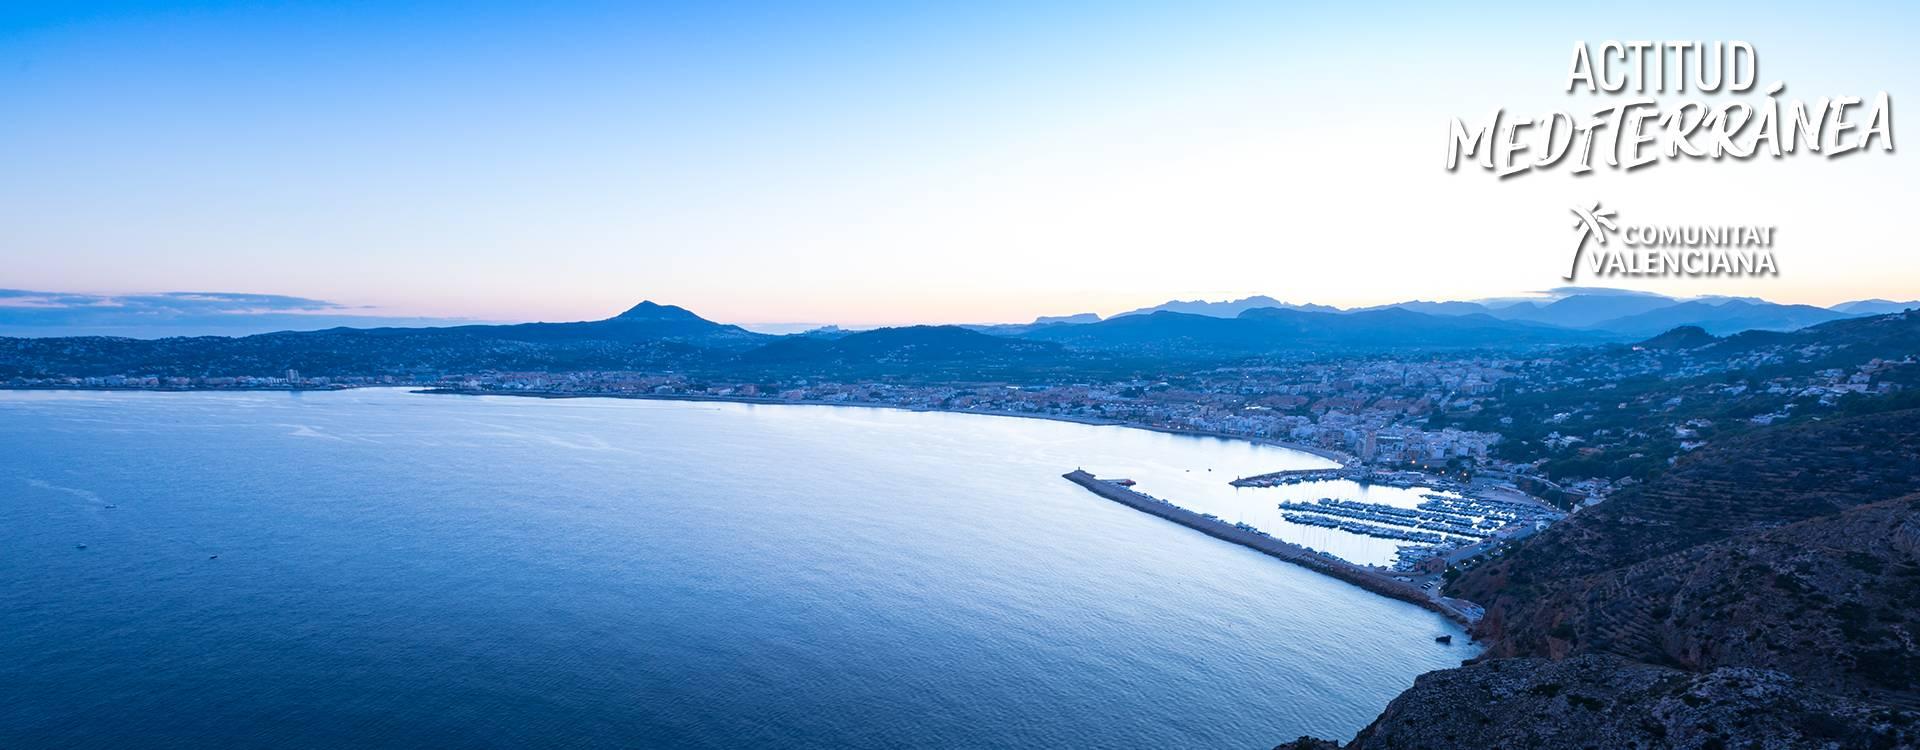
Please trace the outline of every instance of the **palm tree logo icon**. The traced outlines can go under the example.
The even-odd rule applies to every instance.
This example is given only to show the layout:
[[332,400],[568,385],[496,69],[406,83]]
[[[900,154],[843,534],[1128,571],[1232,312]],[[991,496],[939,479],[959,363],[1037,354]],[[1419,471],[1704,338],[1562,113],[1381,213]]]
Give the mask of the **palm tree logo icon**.
[[1576,207],[1570,210],[1576,217],[1575,229],[1580,233],[1570,269],[1565,279],[1570,281],[1574,279],[1583,250],[1589,238],[1593,238],[1603,247],[1607,242],[1607,233],[1619,230],[1613,219],[1617,214],[1616,210],[1601,210],[1601,203],[1596,201],[1591,208],[1583,209]]

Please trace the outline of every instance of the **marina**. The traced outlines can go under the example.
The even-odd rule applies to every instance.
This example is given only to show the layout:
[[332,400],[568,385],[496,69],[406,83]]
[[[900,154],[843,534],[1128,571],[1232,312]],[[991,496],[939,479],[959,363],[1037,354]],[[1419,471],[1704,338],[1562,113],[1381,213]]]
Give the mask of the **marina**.
[[[1478,605],[1441,596],[1439,576],[1443,571],[1482,555],[1495,554],[1507,542],[1528,536],[1565,517],[1562,512],[1518,494],[1506,494],[1419,472],[1348,466],[1333,468],[1300,468],[1240,477],[1227,483],[1237,494],[1225,498],[1187,486],[1154,488],[1177,492],[1178,503],[1147,494],[1131,480],[1066,476],[1103,496],[1206,533],[1348,580],[1393,597],[1448,602],[1440,607],[1474,620],[1480,612]],[[1379,580],[1395,585],[1373,588]]]
[[1282,516],[1290,522],[1339,530],[1384,539],[1418,542],[1434,545],[1452,542],[1459,538],[1436,533],[1369,524],[1310,513],[1286,513]]
[[1472,625],[1482,612],[1473,604],[1442,597],[1425,588],[1389,575],[1383,570],[1346,561],[1330,553],[1284,541],[1246,523],[1229,523],[1211,514],[1192,511],[1170,502],[1077,469],[1062,476],[1102,497],[1220,539],[1231,542],[1353,584],[1374,593],[1412,603],[1443,615],[1463,625]]
[[1385,469],[1369,466],[1350,465],[1337,468],[1319,469],[1291,469],[1238,478],[1231,482],[1232,486],[1245,488],[1276,487],[1315,482],[1345,480],[1367,485],[1376,485],[1406,489],[1421,488],[1454,492],[1465,492],[1468,488],[1464,484],[1448,478],[1417,471]]
[[1375,538],[1411,542],[1396,549],[1393,570],[1414,572],[1430,559],[1443,557],[1464,546],[1485,542],[1507,531],[1532,531],[1565,517],[1560,512],[1543,507],[1491,499],[1459,497],[1426,492],[1415,508],[1335,498],[1322,498],[1312,502],[1285,501],[1278,504],[1287,522],[1332,529]]
[[[1498,521],[1481,521],[1465,516],[1347,500],[1327,498],[1310,503],[1289,501],[1280,503],[1280,508],[1330,516],[1337,516],[1378,523],[1432,531],[1464,537],[1478,537],[1500,525]],[[1481,524],[1493,524],[1483,529]]]

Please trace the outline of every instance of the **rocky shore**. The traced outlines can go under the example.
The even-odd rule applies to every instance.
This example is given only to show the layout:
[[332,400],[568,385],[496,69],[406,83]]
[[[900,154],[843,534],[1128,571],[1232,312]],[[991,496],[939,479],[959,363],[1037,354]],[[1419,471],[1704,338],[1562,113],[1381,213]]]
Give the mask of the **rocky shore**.
[[1738,667],[1692,672],[1634,662],[1614,655],[1587,655],[1559,661],[1532,659],[1497,660],[1423,675],[1348,744],[1306,737],[1280,745],[1275,750],[1482,750],[1488,748],[1765,748],[1910,748],[1920,745],[1920,728],[1909,714],[1812,688],[1781,672]]

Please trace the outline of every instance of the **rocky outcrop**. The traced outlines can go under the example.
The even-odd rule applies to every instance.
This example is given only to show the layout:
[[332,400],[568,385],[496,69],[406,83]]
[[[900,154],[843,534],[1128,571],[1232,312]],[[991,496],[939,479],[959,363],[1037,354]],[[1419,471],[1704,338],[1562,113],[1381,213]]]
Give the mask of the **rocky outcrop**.
[[1546,655],[1605,652],[1691,671],[1743,665],[1782,671],[1810,686],[1896,705],[1920,706],[1920,560],[1909,537],[1920,524],[1920,493],[1773,530],[1703,545],[1588,577],[1506,610],[1504,632],[1493,654]]
[[[1433,748],[1920,748],[1920,482],[1920,410],[1757,431],[1691,456],[1658,479],[1579,514],[1461,578],[1450,592],[1489,605],[1476,631],[1490,646],[1477,664],[1426,674],[1346,747],[1365,750]],[[1281,747],[1315,750],[1341,745],[1305,738]]]
[[1490,642],[1488,657],[1553,657],[1602,652],[1693,671],[1740,665],[1781,670],[1808,684],[1907,706],[1920,705],[1920,561],[1913,538],[1920,521],[1920,412],[1905,411],[1753,433],[1702,453],[1638,490],[1578,514],[1492,564],[1463,576],[1458,586],[1489,609],[1476,633]]
[[1486,748],[1699,748],[1831,748],[1837,750],[1914,747],[1920,740],[1920,715],[1843,698],[1806,686],[1780,672],[1735,666],[1697,673],[1638,663],[1611,655],[1586,655],[1565,660],[1505,659],[1425,674],[1347,746],[1307,737],[1278,747],[1287,750],[1478,750]]

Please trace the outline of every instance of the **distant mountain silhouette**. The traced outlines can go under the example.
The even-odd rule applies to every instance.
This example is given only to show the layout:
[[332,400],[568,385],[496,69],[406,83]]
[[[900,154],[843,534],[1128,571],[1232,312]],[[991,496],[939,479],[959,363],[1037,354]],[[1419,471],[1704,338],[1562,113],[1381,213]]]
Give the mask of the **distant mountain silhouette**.
[[1361,309],[1360,311],[1396,308],[1434,315],[1451,315],[1492,314],[1494,309],[1480,303],[1463,301],[1435,301],[1413,300],[1409,301]]
[[1036,326],[1066,324],[1083,324],[1099,322],[1102,318],[1096,313],[1080,313],[1071,315],[1059,316],[1041,316],[1036,318],[1031,325]]
[[1249,354],[1320,350],[1373,350],[1395,348],[1441,348],[1503,344],[1535,344],[1589,342],[1603,339],[1603,335],[1495,319],[1485,315],[1440,316],[1394,308],[1346,313],[1334,313],[1276,308],[1252,308],[1233,319],[1163,311],[1145,315],[1118,316],[1099,323],[1036,329],[1022,335],[1027,338],[1060,342],[1074,348],[1093,350],[1132,350],[1167,355]]
[[1677,300],[1659,295],[1623,294],[1576,294],[1546,303],[1524,302],[1492,310],[1489,314],[1502,319],[1534,322],[1572,328],[1590,328],[1603,327],[1600,323],[1675,305]]
[[1111,350],[1130,349],[1161,351],[1186,349],[1225,350],[1245,350],[1253,347],[1253,331],[1235,319],[1193,314],[1162,311],[1146,314],[1116,316],[1098,323],[1069,326],[1057,326],[1035,329],[1024,334],[1025,338],[1058,342],[1078,348]]
[[1827,309],[1851,315],[1876,315],[1900,312],[1911,309],[1920,309],[1920,300],[1914,300],[1899,302],[1876,298],[1872,299],[1851,301],[1831,306]]
[[1067,353],[1060,344],[985,334],[958,326],[913,326],[875,329],[833,338],[786,336],[739,355],[735,363],[748,369],[811,372],[854,375],[967,376],[983,373],[1023,372],[1056,366],[1066,359]]
[[332,374],[496,370],[552,372],[587,369],[635,370],[680,367],[703,363],[775,338],[709,321],[679,307],[644,302],[618,316],[598,321],[433,327],[333,328],[316,331],[267,333],[240,337],[211,336],[140,339],[98,337],[9,339],[18,342],[10,356],[0,356],[0,376],[53,374],[93,376],[133,373],[174,376],[227,375],[276,376],[290,369]]
[[[390,374],[440,372],[674,369],[718,373],[737,366],[772,372],[780,366],[835,374],[976,377],[1010,377],[1066,368],[1134,367],[1144,360],[1190,361],[1254,356],[1599,343],[1651,338],[1660,346],[1698,346],[1704,356],[1733,356],[1805,333],[1808,340],[1899,359],[1920,349],[1910,313],[1857,319],[1825,308],[1738,300],[1679,303],[1577,329],[1523,320],[1502,320],[1498,313],[1432,314],[1395,306],[1337,313],[1269,306],[1249,308],[1230,318],[1164,311],[1093,322],[995,326],[917,326],[852,333],[829,329],[788,336],[764,335],[712,321],[676,306],[644,302],[614,317],[594,321],[411,328],[344,328],[247,336],[143,339],[76,337],[8,338],[0,349],[0,377],[99,376],[121,374],[180,376],[235,375],[274,376],[295,368],[307,373]],[[1532,316],[1569,320],[1620,304],[1647,305],[1645,296],[1596,295],[1596,300],[1567,299],[1531,309]],[[1469,308],[1434,302],[1456,312]],[[1728,334],[1716,342],[1699,336]],[[1673,330],[1694,325],[1701,333]]]
[[1323,338],[1366,346],[1434,346],[1438,347],[1477,346],[1495,343],[1567,343],[1599,340],[1599,335],[1524,322],[1503,320],[1486,314],[1436,315],[1399,308],[1389,308],[1337,314],[1277,309],[1255,309],[1243,314],[1240,318],[1258,322],[1269,329],[1293,332],[1303,339]]
[[1339,312],[1339,308],[1316,304],[1296,305],[1286,303],[1267,296],[1261,295],[1235,300],[1216,302],[1209,302],[1202,300],[1181,301],[1177,300],[1150,307],[1133,310],[1112,316],[1116,318],[1127,316],[1148,315],[1158,312],[1171,312],[1221,318],[1233,318],[1248,310],[1263,308],[1299,309],[1321,312]]
[[1671,305],[1596,323],[1591,327],[1633,335],[1650,335],[1685,325],[1697,326],[1719,336],[1749,330],[1793,330],[1846,317],[1848,314],[1808,305],[1789,305],[1741,300],[1732,300],[1716,304],[1700,301]]
[[707,322],[705,319],[683,308],[673,305],[662,305],[648,300],[644,300],[613,318],[612,320],[635,321],[696,321]]
[[[1415,300],[1347,310],[1323,305],[1285,303],[1264,295],[1220,302],[1176,301],[1119,314],[1108,320],[1167,312],[1218,318],[1236,318],[1249,311],[1265,309],[1354,314],[1397,309],[1434,316],[1455,317],[1481,315],[1508,321],[1612,333],[1625,337],[1647,337],[1687,324],[1721,335],[1747,330],[1790,330],[1844,317],[1883,314],[1920,306],[1920,302],[1901,303],[1875,299],[1845,303],[1829,309],[1803,305],[1783,305],[1752,297],[1703,297],[1685,301],[1658,294],[1619,289],[1570,287],[1551,290],[1545,299],[1467,301]],[[1045,319],[1054,324],[1089,324],[1097,322],[1081,316],[1063,319]],[[1027,331],[1016,326],[977,330],[1003,334],[1019,334]]]
[[370,329],[368,333],[383,334],[434,335],[434,331],[443,334],[531,342],[599,341],[629,343],[654,342],[671,342],[701,347],[740,348],[752,346],[773,338],[767,335],[753,333],[736,326],[713,322],[680,307],[644,301],[617,316],[603,320],[560,323],[530,323],[503,325],[476,325],[426,329]]

